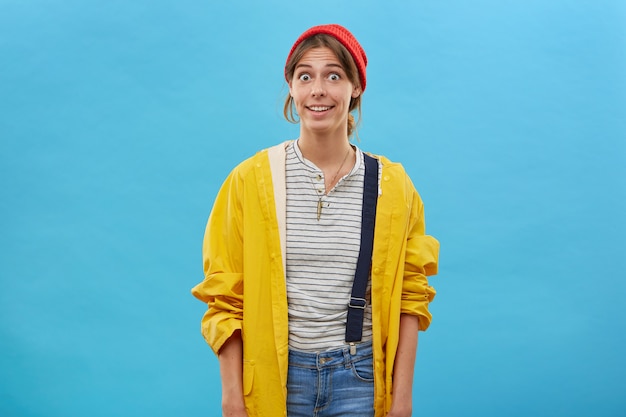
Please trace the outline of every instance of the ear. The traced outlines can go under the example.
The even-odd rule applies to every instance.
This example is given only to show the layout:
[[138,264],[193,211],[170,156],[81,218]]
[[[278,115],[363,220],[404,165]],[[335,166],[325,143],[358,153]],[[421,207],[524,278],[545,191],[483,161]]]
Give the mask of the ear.
[[355,99],[360,96],[361,92],[361,88],[359,86],[355,86],[353,89],[352,95],[351,95],[353,99]]

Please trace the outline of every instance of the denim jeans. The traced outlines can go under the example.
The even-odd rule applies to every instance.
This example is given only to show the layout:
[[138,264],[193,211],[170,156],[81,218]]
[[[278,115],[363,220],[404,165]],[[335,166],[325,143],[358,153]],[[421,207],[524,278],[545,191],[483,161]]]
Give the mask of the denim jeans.
[[314,353],[290,350],[287,387],[287,417],[334,417],[345,416],[374,417],[374,379],[372,350],[371,341],[357,345],[356,354],[351,356],[349,347],[323,352]]

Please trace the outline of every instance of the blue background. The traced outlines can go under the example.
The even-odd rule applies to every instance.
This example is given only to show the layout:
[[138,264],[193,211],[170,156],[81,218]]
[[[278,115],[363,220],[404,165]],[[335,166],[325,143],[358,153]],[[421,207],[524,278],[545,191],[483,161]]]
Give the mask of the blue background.
[[189,289],[202,280],[200,247],[205,223],[218,187],[233,166],[257,150],[296,136],[299,128],[282,120],[281,109],[286,90],[282,71],[287,52],[299,34],[314,24],[339,22],[353,31],[370,57],[359,146],[403,162],[426,203],[428,231],[442,242],[440,274],[431,281],[438,291],[430,331],[421,334],[416,372],[414,416],[623,416],[626,411],[626,325],[624,303],[626,292],[626,2],[615,0],[500,0],[338,1],[333,2],[150,0],[28,1],[0,0],[0,416],[219,416],[220,387],[216,359],[199,334],[199,320],[206,307],[192,297]]

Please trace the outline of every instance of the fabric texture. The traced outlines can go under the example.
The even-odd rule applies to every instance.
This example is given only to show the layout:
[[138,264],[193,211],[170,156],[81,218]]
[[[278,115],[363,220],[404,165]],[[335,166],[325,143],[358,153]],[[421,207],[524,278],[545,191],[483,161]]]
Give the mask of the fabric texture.
[[[343,26],[336,24],[328,24],[311,27],[296,40],[289,53],[286,62],[287,64],[298,45],[308,38],[318,34],[326,34],[331,36],[338,40],[348,51],[351,55],[358,69],[361,86],[361,91],[364,92],[366,87],[366,75],[367,57],[363,49],[355,37]],[[288,83],[286,69],[285,67],[285,77]]]
[[[262,151],[238,165],[228,176],[217,195],[207,226],[203,248],[205,280],[192,289],[193,295],[209,305],[201,324],[202,334],[216,354],[235,330],[241,329],[244,349],[243,392],[249,416],[286,416],[286,397],[288,366],[288,319],[284,269],[285,209],[284,175],[285,143]],[[402,166],[383,157],[376,157],[382,165],[381,180],[377,211],[371,276],[375,415],[381,417],[390,409],[392,394],[392,373],[399,336],[400,314],[417,315],[421,330],[427,330],[431,320],[428,304],[435,297],[435,291],[428,283],[427,276],[436,274],[439,244],[433,237],[426,235],[422,201]]]

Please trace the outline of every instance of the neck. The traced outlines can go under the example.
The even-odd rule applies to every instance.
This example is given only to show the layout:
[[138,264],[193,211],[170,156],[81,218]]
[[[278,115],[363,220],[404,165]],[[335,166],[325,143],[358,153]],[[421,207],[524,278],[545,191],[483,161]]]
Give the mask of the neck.
[[304,157],[312,162],[322,170],[334,167],[343,160],[345,155],[351,148],[347,134],[333,136],[325,135],[304,134],[302,131],[298,141],[298,145]]

